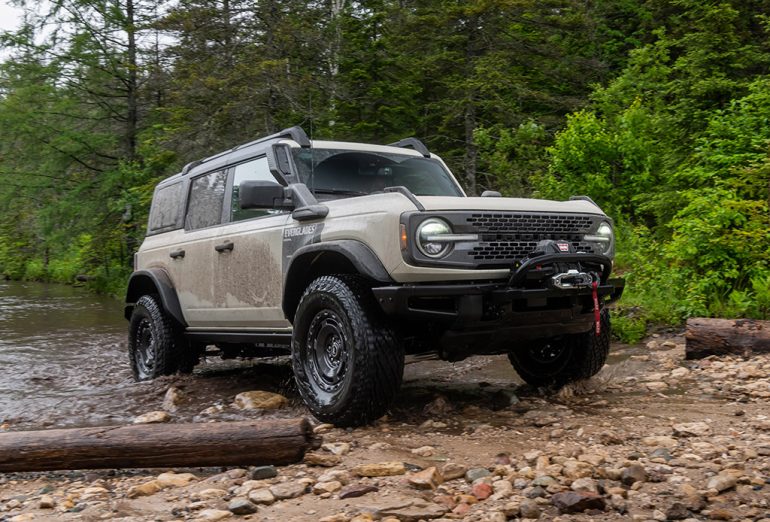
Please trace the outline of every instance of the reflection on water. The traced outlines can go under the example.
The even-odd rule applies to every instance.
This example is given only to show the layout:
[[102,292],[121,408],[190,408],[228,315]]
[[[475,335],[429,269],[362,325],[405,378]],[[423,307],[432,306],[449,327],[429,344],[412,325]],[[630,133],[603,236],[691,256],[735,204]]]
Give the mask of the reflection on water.
[[[98,404],[100,394],[114,394],[114,386],[131,382],[126,362],[125,349],[126,321],[122,318],[122,303],[107,297],[93,295],[82,289],[65,286],[34,283],[0,282],[0,424],[7,423],[13,429],[19,425],[80,424],[94,409],[86,403]],[[108,411],[100,417],[110,417],[114,414]]]

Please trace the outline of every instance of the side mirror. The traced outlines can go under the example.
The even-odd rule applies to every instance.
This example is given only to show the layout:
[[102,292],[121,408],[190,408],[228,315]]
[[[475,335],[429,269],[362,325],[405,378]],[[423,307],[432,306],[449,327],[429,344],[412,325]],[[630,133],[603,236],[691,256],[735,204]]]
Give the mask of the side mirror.
[[481,197],[501,197],[501,193],[497,191],[486,190],[482,192]]
[[255,181],[245,181],[240,184],[238,196],[239,204],[241,209],[277,209],[286,208],[285,199],[285,188],[280,184],[268,181]]

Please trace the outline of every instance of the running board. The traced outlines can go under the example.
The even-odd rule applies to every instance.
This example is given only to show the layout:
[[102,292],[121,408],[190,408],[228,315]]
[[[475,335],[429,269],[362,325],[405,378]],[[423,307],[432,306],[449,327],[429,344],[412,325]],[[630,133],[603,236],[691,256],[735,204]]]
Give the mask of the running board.
[[193,341],[203,341],[211,343],[248,343],[263,344],[275,346],[291,346],[292,333],[281,332],[279,333],[273,332],[255,332],[243,331],[239,332],[235,331],[224,332],[220,331],[186,331],[184,336]]

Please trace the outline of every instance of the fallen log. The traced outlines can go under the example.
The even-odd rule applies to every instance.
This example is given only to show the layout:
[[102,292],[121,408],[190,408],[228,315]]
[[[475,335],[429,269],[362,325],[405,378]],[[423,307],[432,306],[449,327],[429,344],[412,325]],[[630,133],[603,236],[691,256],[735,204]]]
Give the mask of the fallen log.
[[765,321],[746,319],[731,319],[692,318],[687,321],[685,334],[686,342],[686,359],[696,359],[706,357],[710,355],[735,355],[747,357],[755,353],[770,353],[770,321]]
[[188,424],[142,424],[112,427],[98,427],[0,433],[0,472],[67,470],[83,469],[231,466],[263,465],[268,464],[283,465],[300,461],[307,450],[319,446],[307,418]]

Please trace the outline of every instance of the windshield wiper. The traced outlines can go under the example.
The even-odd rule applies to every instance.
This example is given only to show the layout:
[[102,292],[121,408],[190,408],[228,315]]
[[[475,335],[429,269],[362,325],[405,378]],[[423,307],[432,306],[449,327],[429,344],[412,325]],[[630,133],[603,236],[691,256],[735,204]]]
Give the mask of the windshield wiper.
[[315,193],[326,194],[352,195],[355,196],[364,196],[369,194],[369,193],[357,191],[342,189],[331,188],[329,189],[321,188],[317,188],[313,190]]

